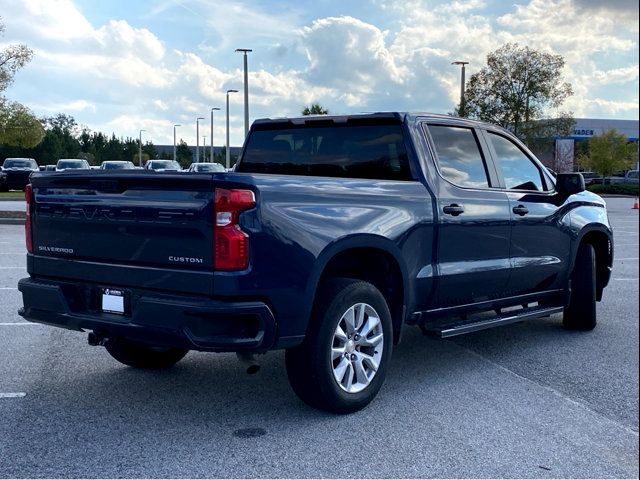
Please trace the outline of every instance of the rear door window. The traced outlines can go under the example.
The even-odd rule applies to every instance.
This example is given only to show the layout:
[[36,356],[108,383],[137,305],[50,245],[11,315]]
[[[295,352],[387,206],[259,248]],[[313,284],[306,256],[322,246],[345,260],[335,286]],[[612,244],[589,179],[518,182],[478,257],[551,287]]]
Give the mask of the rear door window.
[[288,128],[277,128],[252,131],[241,160],[236,168],[236,172],[264,173],[392,180],[413,180],[409,165],[401,124],[388,125],[335,125],[316,127],[303,126]]
[[438,167],[441,174],[445,179],[458,186],[469,188],[490,188],[486,166],[476,135],[472,129],[463,127],[438,125],[429,125],[428,127],[435,146]]

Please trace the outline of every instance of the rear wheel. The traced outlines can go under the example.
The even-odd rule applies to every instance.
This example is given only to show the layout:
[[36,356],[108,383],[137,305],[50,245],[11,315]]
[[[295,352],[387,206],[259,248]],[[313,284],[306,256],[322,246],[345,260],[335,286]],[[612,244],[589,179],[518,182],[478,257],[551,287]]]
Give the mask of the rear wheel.
[[105,348],[112,357],[123,364],[136,368],[145,369],[159,369],[171,367],[185,356],[189,350],[167,347],[152,346],[119,338],[108,339],[105,344]]
[[364,408],[375,397],[383,382],[392,349],[392,324],[388,306],[382,294],[370,283],[349,279],[332,279],[321,289],[309,330],[302,345],[288,350],[285,357],[288,377],[294,391],[304,402],[316,408],[338,413],[351,413]]
[[573,272],[571,275],[571,293],[570,300],[564,311],[563,324],[565,328],[573,330],[580,330],[585,331],[592,330],[596,325],[596,277],[595,254],[592,244],[582,243],[579,247]]

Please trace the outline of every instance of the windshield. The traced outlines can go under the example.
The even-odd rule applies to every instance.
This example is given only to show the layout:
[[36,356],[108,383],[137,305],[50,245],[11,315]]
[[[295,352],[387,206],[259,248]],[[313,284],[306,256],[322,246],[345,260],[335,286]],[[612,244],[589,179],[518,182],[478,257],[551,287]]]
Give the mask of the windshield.
[[225,169],[222,165],[218,164],[197,164],[195,167],[195,171],[200,172],[223,172],[226,170]]
[[18,168],[33,169],[38,168],[36,162],[31,159],[5,159],[3,166],[4,169],[14,168]]
[[103,169],[132,169],[134,165],[129,162],[105,162],[101,165]]
[[85,168],[85,164],[84,161],[80,160],[60,160],[57,165],[58,170],[59,169],[80,169]]
[[156,161],[151,161],[150,166],[150,168],[155,170],[160,169],[164,169],[179,170],[180,168],[179,164],[176,162],[171,161],[167,160],[154,160]]

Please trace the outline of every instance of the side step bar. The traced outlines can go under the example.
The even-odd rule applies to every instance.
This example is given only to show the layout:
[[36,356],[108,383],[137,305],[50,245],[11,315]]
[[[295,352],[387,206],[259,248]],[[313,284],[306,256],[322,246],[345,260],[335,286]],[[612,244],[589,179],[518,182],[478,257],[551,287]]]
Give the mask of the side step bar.
[[515,323],[534,318],[543,317],[562,312],[564,307],[558,306],[556,307],[541,307],[529,308],[514,312],[506,312],[493,317],[455,323],[439,323],[429,324],[421,327],[423,333],[430,335],[434,335],[441,338],[447,338],[486,329]]

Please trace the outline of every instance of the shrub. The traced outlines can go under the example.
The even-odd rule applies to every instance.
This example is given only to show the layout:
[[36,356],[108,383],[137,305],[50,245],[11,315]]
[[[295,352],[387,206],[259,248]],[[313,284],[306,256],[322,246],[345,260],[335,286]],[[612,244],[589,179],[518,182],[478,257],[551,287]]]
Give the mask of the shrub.
[[639,184],[632,185],[628,184],[619,184],[607,185],[595,184],[597,185],[592,185],[587,188],[591,192],[599,194],[615,194],[635,196],[639,195]]

